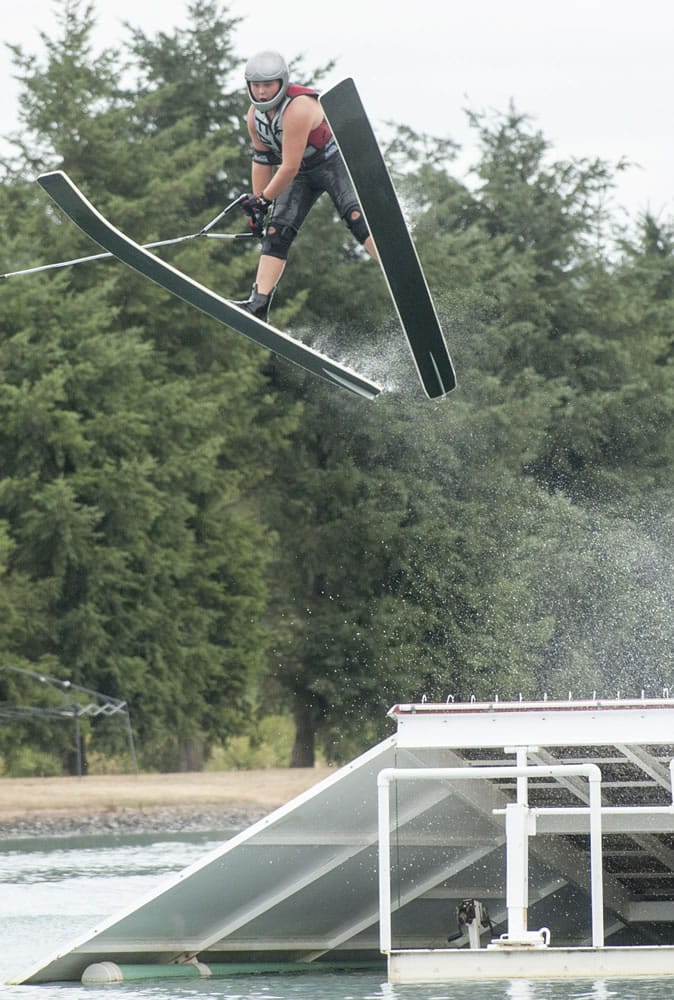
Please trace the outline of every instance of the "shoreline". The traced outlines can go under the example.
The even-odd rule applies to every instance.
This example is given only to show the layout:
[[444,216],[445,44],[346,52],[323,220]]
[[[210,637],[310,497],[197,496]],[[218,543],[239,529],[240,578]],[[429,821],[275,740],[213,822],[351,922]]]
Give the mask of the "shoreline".
[[169,774],[91,775],[80,777],[0,778],[0,846],[9,841],[31,839],[159,833],[233,832],[243,829],[334,773],[334,768],[320,767],[310,769],[275,769],[248,771],[204,772]]
[[82,812],[74,810],[34,812],[26,815],[0,819],[0,851],[18,841],[104,837],[129,837],[147,835],[178,835],[210,832],[227,838],[260,820],[272,810],[251,810],[220,807],[203,807],[198,810],[188,807],[153,807],[145,810],[125,809],[96,812]]

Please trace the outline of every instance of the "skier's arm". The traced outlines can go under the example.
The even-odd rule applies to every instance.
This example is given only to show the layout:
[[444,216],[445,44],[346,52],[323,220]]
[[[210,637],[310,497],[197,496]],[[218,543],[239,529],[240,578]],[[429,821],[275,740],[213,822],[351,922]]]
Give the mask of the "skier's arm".
[[[252,162],[251,171],[251,186],[253,193],[259,195],[269,183],[273,175],[273,166],[268,163],[260,162],[254,158]],[[253,109],[251,108],[248,114],[247,121],[248,129],[251,141],[254,151],[261,153],[268,153],[266,149],[260,142],[255,130]]]
[[251,173],[251,185],[253,193],[260,195],[265,190],[265,197],[272,201],[266,194],[266,190],[273,176],[273,168],[271,165],[259,163],[254,160],[252,164]]
[[[289,186],[299,171],[310,133],[316,124],[317,104],[313,98],[301,96],[294,99],[284,113],[283,128],[282,161],[271,180],[264,186],[264,194],[267,199],[274,200]],[[255,187],[256,193],[261,193],[261,189]]]

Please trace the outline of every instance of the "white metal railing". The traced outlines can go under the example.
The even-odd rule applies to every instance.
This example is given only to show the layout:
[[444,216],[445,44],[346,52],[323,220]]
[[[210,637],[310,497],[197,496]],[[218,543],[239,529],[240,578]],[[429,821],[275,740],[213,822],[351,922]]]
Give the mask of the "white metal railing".
[[[573,776],[587,777],[589,785],[591,909],[592,917],[592,947],[604,947],[603,886],[601,826],[601,771],[595,763],[561,765],[520,765],[437,768],[385,768],[378,774],[379,885],[380,950],[387,955],[392,949],[391,917],[391,847],[390,784],[399,781],[446,781],[491,780],[505,778],[553,777],[557,778]],[[525,899],[527,888],[525,883],[512,888],[514,898]],[[528,879],[528,871],[519,870],[520,881]],[[521,835],[528,837],[524,827],[520,827]],[[507,888],[510,874],[507,870],[506,878]]]

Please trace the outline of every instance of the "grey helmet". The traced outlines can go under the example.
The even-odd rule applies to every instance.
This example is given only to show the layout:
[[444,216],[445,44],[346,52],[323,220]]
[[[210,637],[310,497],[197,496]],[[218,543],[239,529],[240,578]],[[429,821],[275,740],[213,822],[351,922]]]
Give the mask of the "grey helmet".
[[[251,102],[256,109],[262,111],[268,111],[280,104],[286,94],[289,83],[289,74],[288,67],[284,59],[277,51],[263,51],[251,57],[248,61],[245,68],[245,78]],[[268,82],[280,79],[281,85],[278,93],[271,99],[264,101],[254,101],[251,91],[250,84],[254,82]]]

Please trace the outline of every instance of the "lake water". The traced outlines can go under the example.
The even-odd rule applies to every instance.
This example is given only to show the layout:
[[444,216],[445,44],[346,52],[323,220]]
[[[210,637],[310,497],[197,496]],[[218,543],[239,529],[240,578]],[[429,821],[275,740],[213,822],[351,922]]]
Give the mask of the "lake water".
[[[221,835],[193,834],[172,838],[153,836],[0,842],[0,984],[26,971],[95,926],[98,920],[132,904],[170,873],[180,870],[223,841]],[[172,1000],[194,998],[201,1000],[666,1000],[674,996],[674,979],[578,981],[497,981],[424,985],[390,986],[379,973],[340,973],[239,976],[228,979],[148,982],[89,987],[73,984],[16,987],[0,985],[0,1000]]]

